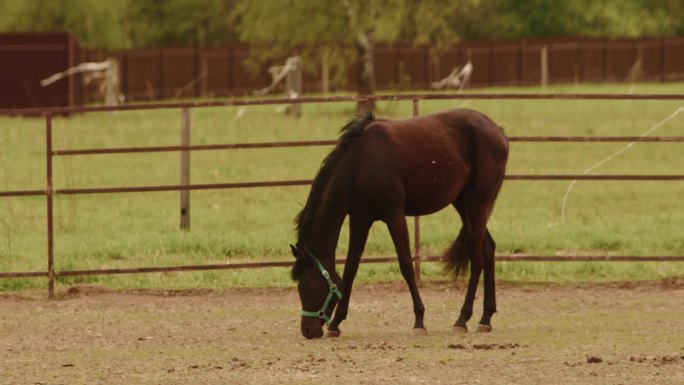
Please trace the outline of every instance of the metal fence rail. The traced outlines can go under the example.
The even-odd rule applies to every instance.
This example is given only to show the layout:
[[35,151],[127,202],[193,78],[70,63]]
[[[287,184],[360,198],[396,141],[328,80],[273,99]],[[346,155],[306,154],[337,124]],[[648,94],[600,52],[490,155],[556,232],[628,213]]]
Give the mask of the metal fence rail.
[[272,105],[276,104],[349,102],[366,101],[414,101],[437,100],[573,100],[684,100],[684,94],[580,94],[576,93],[560,94],[532,93],[466,93],[464,94],[417,94],[342,96],[320,97],[304,97],[295,99],[283,98],[241,99],[231,99],[211,101],[133,104],[117,106],[60,107],[44,108],[0,109],[0,115],[40,116],[55,115],[66,115],[74,113],[116,111],[125,111],[163,109],[222,107],[257,105]]
[[[145,267],[133,268],[99,269],[55,271],[55,277],[102,275],[146,273],[216,270],[232,270],[271,267],[292,267],[292,261],[273,261],[271,262],[235,263],[192,265]],[[496,255],[497,261],[521,262],[547,262],[551,261],[558,262],[684,262],[684,256],[590,256],[568,255],[564,256],[552,255],[539,256],[531,255]],[[0,278],[15,278],[48,277],[48,271],[32,271],[30,272],[0,272]],[[370,257],[362,259],[362,263],[382,263],[397,261],[396,257]],[[414,257],[414,261],[433,262],[441,261],[443,257],[435,256]],[[337,258],[336,264],[345,264],[345,259]]]
[[[39,190],[0,191],[0,197],[35,196],[42,195],[47,197],[47,216],[48,254],[46,271],[12,272],[0,272],[0,278],[48,277],[49,298],[54,298],[55,277],[116,274],[208,270],[287,266],[292,263],[279,261],[265,262],[130,268],[56,271],[54,267],[54,238],[53,197],[59,195],[177,191],[186,192],[192,190],[301,186],[310,185],[310,180],[261,181],[234,183],[194,184],[184,181],[180,185],[131,186],[100,188],[55,189],[52,180],[52,157],[61,156],[162,152],[294,147],[331,146],[337,142],[329,140],[195,145],[108,148],[53,150],[52,131],[52,116],[83,112],[124,111],[155,109],[182,109],[183,128],[189,130],[189,110],[195,108],[277,104],[338,102],[348,102],[362,100],[399,100],[412,101],[414,117],[419,115],[418,108],[420,100],[473,99],[611,100],[684,100],[684,95],[546,94],[435,94],[429,95],[394,95],[319,97],[294,99],[281,98],[250,100],[231,100],[204,102],[146,104],[142,105],[49,108],[45,109],[20,109],[0,110],[0,115],[44,116],[46,124],[46,189]],[[530,175],[507,175],[504,179],[536,181],[549,180],[684,181],[684,175],[610,175],[534,174]],[[496,255],[499,261],[684,261],[684,256],[550,256]],[[573,137],[529,136],[508,138],[513,142],[684,142],[684,136],[640,137],[631,136],[597,137],[577,136]],[[437,261],[439,256],[420,256],[420,221],[416,216],[414,240],[415,248],[414,263],[419,278],[421,261]],[[389,262],[396,258],[364,258],[365,263]]]

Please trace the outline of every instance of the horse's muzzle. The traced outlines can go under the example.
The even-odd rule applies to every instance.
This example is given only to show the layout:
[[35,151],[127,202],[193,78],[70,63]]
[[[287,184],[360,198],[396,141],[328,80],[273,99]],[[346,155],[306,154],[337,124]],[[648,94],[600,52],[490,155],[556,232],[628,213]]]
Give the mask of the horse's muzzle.
[[304,337],[308,339],[321,338],[324,334],[323,327],[323,323],[321,319],[306,317],[302,317],[301,322],[301,332]]

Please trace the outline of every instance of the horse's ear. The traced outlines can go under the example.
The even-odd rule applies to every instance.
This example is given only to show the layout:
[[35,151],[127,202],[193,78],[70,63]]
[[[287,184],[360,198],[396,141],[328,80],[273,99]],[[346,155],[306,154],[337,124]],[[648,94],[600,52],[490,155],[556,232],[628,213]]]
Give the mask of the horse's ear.
[[295,245],[290,244],[291,249],[292,253],[297,260],[299,258],[299,254],[297,249]]

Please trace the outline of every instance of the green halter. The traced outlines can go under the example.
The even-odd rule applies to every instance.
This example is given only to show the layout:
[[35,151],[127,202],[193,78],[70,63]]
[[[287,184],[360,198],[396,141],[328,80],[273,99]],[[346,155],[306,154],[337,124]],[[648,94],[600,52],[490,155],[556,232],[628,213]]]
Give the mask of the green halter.
[[314,255],[308,252],[308,257],[313,261],[320,271],[327,282],[330,290],[327,297],[320,310],[316,312],[314,311],[309,311],[301,310],[302,317],[303,316],[318,318],[322,319],[326,324],[330,323],[330,318],[325,313],[325,312],[333,297],[334,294],[341,300],[343,296],[341,292],[338,288],[333,282],[328,272]]

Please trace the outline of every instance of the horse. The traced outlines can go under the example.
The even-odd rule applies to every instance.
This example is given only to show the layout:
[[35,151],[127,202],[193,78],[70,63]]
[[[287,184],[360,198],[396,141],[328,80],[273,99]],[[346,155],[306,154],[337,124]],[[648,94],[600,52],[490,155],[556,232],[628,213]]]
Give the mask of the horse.
[[[383,221],[387,226],[396,250],[401,273],[409,288],[415,318],[413,334],[426,334],[424,319],[425,308],[420,296],[414,273],[406,217],[427,215],[452,205],[460,215],[462,226],[456,238],[444,254],[445,270],[455,278],[466,272],[470,262],[470,276],[463,305],[452,328],[453,332],[467,332],[466,324],[473,314],[473,304],[480,276],[484,269],[484,291],[483,312],[477,331],[491,332],[491,317],[496,312],[494,242],[486,226],[503,181],[508,154],[508,140],[502,129],[483,113],[469,109],[454,109],[404,120],[377,119],[370,113],[353,118],[341,130],[336,146],[326,157],[313,181],[306,203],[295,219],[297,238],[296,245],[290,245],[295,261],[291,270],[291,278],[296,282],[302,307],[301,334],[308,339],[324,336],[323,325],[328,324],[326,336],[335,337],[340,335],[340,323],[346,319],[352,287],[371,226],[376,221]],[[343,222],[348,215],[350,232],[348,250],[342,278],[335,269],[335,252]]]

